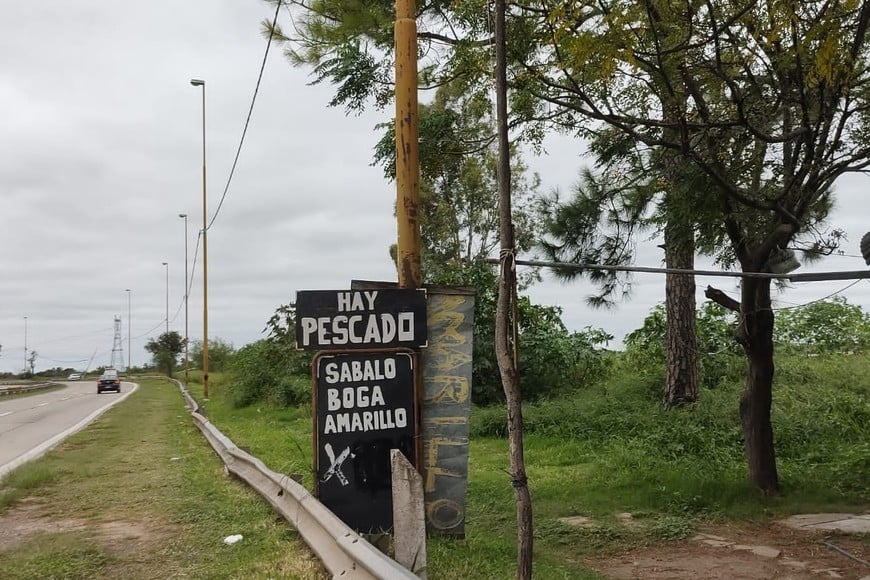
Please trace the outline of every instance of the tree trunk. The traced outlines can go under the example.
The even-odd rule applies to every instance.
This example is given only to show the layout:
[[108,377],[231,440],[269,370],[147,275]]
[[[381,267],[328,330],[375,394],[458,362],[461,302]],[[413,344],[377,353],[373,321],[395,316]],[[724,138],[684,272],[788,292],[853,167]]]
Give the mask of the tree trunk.
[[[695,284],[694,276],[683,274],[667,274],[665,289],[666,298],[667,346],[666,389],[665,402],[668,407],[674,407],[697,400],[699,379],[698,366],[698,348],[697,344]],[[667,268],[694,269],[694,244],[692,227],[675,219],[669,219],[664,231],[666,264]]]
[[750,479],[754,485],[768,495],[778,491],[779,485],[774,446],[773,426],[771,421],[772,389],[774,373],[773,341],[774,316],[771,306],[769,279],[747,278],[743,280],[741,309],[742,321],[736,332],[737,336],[747,355],[748,369],[746,384],[739,406]]
[[530,580],[532,576],[533,539],[532,506],[524,460],[522,402],[517,365],[515,330],[517,322],[515,316],[516,292],[515,245],[512,219],[510,150],[508,131],[505,25],[506,9],[506,0],[496,0],[494,4],[496,68],[495,81],[498,154],[497,174],[499,201],[500,272],[497,303],[495,337],[495,349],[507,406],[511,483],[514,490],[517,518],[517,566],[516,579],[521,580]]
[[497,303],[495,348],[507,406],[510,472],[516,505],[517,527],[517,568],[516,579],[521,580],[529,580],[532,576],[533,537],[532,514],[532,504],[525,467],[524,454],[524,430],[522,410],[522,400],[515,357],[511,342],[511,298],[516,282],[511,259],[504,259],[502,264]]
[[[690,274],[666,274],[665,303],[667,329],[665,404],[670,408],[697,401],[699,386],[695,287],[694,276]],[[684,199],[688,193],[686,160],[676,151],[663,150],[661,160],[663,177],[666,189],[664,204],[667,214],[664,232],[666,268],[694,269],[694,254],[695,250],[693,213],[683,208],[688,202]],[[682,133],[680,128],[687,100],[686,91],[681,87],[676,87],[676,93],[662,98],[663,120],[666,124],[664,131],[671,138]]]

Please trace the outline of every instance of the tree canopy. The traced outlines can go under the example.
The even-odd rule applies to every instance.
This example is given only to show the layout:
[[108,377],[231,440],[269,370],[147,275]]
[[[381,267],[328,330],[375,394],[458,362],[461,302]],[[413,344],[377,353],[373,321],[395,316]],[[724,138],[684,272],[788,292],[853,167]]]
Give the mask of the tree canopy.
[[155,339],[149,339],[144,348],[152,355],[152,359],[156,367],[166,372],[167,376],[171,376],[178,362],[179,355],[183,352],[184,346],[184,338],[176,331],[172,331],[163,333]]
[[[843,174],[870,166],[870,76],[867,65],[867,30],[870,19],[870,2],[831,0],[827,2],[783,2],[776,0],[677,0],[540,0],[511,6],[507,24],[511,125],[514,136],[538,142],[548,127],[656,159],[665,225],[683,229],[669,238],[686,249],[688,227],[696,250],[713,256],[720,264],[750,273],[769,273],[782,251],[807,250],[813,255],[832,251],[843,237],[840,231],[823,229],[832,205],[835,181]],[[337,91],[332,103],[355,111],[372,103],[382,107],[391,97],[392,3],[355,0],[297,0],[294,33],[284,37],[292,60],[313,66],[316,82],[334,82]],[[738,301],[710,287],[706,296],[740,315],[737,337],[750,367],[740,408],[751,480],[768,493],[779,489],[771,421],[774,319],[770,278],[745,277]],[[418,7],[422,87],[433,87],[452,81],[488,98],[493,60],[490,5],[438,1]]]

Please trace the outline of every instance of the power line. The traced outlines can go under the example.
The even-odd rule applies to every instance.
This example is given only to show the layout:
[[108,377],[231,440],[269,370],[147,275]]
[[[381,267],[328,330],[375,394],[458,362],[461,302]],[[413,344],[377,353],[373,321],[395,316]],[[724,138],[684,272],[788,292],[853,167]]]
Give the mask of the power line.
[[201,229],[198,233],[197,239],[195,247],[193,259],[190,266],[188,287],[186,289],[186,294],[189,298],[191,288],[193,287],[194,278],[195,274],[195,267],[196,263],[202,235]]
[[110,328],[103,328],[98,330],[94,330],[79,334],[45,340],[35,339],[41,345],[51,344],[57,342],[68,341],[93,335],[98,334],[110,332]]
[[253,95],[241,137],[226,184],[216,210],[206,229],[211,229],[212,225],[216,219],[220,211],[226,197],[234,174],[249,125],[261,82],[266,64],[279,12],[282,5],[282,0],[278,0],[264,55]]
[[801,304],[795,304],[791,306],[787,306],[771,309],[775,311],[779,311],[802,308],[809,305],[825,301],[844,292],[850,288],[861,282],[861,278],[853,281],[844,287],[823,297]]
[[144,333],[137,336],[133,337],[134,341],[149,335],[150,334],[155,330],[159,328],[165,324],[165,320],[161,320],[159,323]]

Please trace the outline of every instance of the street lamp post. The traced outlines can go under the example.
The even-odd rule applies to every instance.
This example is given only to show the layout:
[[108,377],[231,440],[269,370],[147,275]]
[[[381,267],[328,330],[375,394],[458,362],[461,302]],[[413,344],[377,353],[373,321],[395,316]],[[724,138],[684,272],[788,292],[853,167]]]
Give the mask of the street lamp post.
[[184,294],[185,316],[185,386],[189,379],[189,353],[188,346],[189,342],[188,311],[188,230],[188,214],[182,213],[178,216],[184,220],[185,254],[185,271]]
[[168,316],[169,308],[169,266],[168,262],[162,262],[162,264],[165,268],[166,276],[166,285],[165,283],[166,290],[165,311],[166,333],[169,334],[169,320]]
[[131,319],[131,289],[125,289],[128,297],[128,359],[127,372],[129,372],[131,365],[131,336],[132,332]]
[[203,334],[202,347],[203,397],[208,398],[208,303],[207,298],[208,294],[207,267],[207,197],[206,174],[206,114],[205,81],[200,79],[190,79],[191,85],[202,88],[202,203],[203,207],[202,216],[203,223],[202,230],[203,265]]
[[24,315],[24,375],[26,378],[27,374],[27,323],[28,317]]

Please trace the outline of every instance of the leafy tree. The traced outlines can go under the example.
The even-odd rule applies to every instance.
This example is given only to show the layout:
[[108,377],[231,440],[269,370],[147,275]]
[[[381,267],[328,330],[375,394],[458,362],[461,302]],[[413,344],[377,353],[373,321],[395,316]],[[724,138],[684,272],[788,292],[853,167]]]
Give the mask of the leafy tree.
[[[539,138],[544,127],[558,123],[565,131],[592,138],[609,128],[653,150],[678,167],[664,178],[667,185],[686,172],[705,176],[712,186],[699,191],[669,191],[667,213],[692,211],[695,216],[694,242],[698,251],[715,256],[720,264],[747,272],[769,272],[777,254],[788,249],[832,250],[841,238],[838,231],[826,233],[820,227],[830,209],[835,180],[844,173],[870,166],[866,41],[870,4],[844,0],[825,2],[719,2],[544,0],[513,6],[508,24],[512,124],[528,138]],[[392,5],[354,0],[298,1],[296,46],[288,51],[297,64],[312,64],[318,80],[337,84],[336,105],[363,107],[372,100],[380,106],[389,101],[392,30]],[[779,489],[770,412],[772,402],[774,317],[770,304],[771,279],[747,276],[742,285],[740,300],[729,299],[712,287],[706,295],[741,315],[738,338],[748,361],[748,374],[740,411],[751,481],[765,492]],[[424,5],[419,12],[423,83],[440,84],[451,78],[461,78],[470,86],[489,86],[491,29],[488,10],[480,2],[436,2]],[[684,229],[690,222],[672,222]]]
[[310,377],[313,355],[308,351],[297,350],[295,339],[295,304],[286,304],[278,307],[273,315],[267,322],[263,332],[267,332],[269,340],[288,349],[286,370],[292,374]]
[[145,346],[146,350],[151,353],[153,362],[156,368],[165,370],[166,374],[171,377],[177,364],[179,355],[183,352],[184,344],[184,338],[176,331],[171,331],[163,333],[155,339],[149,339]]
[[[370,3],[357,0],[322,0],[315,2],[293,1],[294,31],[285,35],[279,29],[274,36],[285,42],[288,57],[295,64],[312,66],[317,83],[329,82],[337,87],[331,106],[344,106],[348,112],[358,112],[371,103],[380,108],[392,100],[393,5],[389,3]],[[421,89],[437,87],[438,94],[450,86],[454,95],[463,95],[470,101],[476,101],[487,115],[491,109],[493,53],[491,6],[477,2],[448,3],[438,1],[418,8],[418,41],[421,46]],[[697,362],[694,354],[695,334],[690,313],[694,311],[694,280],[691,276],[671,274],[666,279],[671,338],[670,363],[666,387],[672,404],[693,400],[697,391]],[[510,18],[508,22],[508,59],[514,74],[510,75],[512,130],[523,139],[538,144],[551,121],[548,114],[536,115],[534,95],[527,92],[514,80],[521,77],[521,67],[513,61],[532,49],[531,30],[523,18]],[[449,134],[447,147],[442,140],[444,128],[451,126],[450,113],[426,115],[425,107],[420,107],[421,161],[443,169],[441,151],[455,151],[457,140]],[[665,226],[667,263],[670,267],[690,269],[694,264],[692,225],[672,218]],[[659,176],[674,184],[681,182],[680,159],[667,152],[660,156],[669,158]],[[434,210],[452,208],[447,197],[436,197],[443,205],[433,204],[424,182],[420,193],[433,221],[446,218]],[[392,134],[379,144],[378,154],[392,156],[393,146]],[[457,246],[462,240],[445,237],[441,241]],[[442,249],[438,244],[424,244],[435,253]],[[494,218],[496,203],[491,203],[490,218]],[[514,169],[512,185],[516,186],[518,172]],[[456,179],[461,171],[445,174]],[[482,140],[466,141],[478,147]],[[518,238],[518,249],[523,250],[523,240]],[[454,238],[462,230],[454,228]],[[437,108],[439,97],[437,93],[434,100]]]
[[[209,339],[208,347],[209,369],[210,372],[220,372],[225,370],[228,363],[236,351],[232,344],[220,338]],[[201,365],[203,357],[203,345],[201,340],[195,340],[191,342],[189,353],[191,365]]]
[[520,326],[518,371],[523,389],[524,400],[529,401],[544,397],[551,398],[564,395],[579,388],[590,386],[605,376],[610,364],[602,349],[614,337],[604,331],[588,327],[578,332],[568,332],[561,319],[562,310],[558,307],[535,305],[527,298],[521,296],[518,306]]
[[[423,273],[426,283],[473,286],[477,290],[474,328],[473,401],[480,405],[504,400],[496,361],[494,336],[497,276],[496,269],[480,260],[492,256],[498,246],[495,121],[493,116],[491,22],[489,8],[486,4],[441,2],[420,8],[418,39],[426,53],[434,56],[421,66],[422,89],[433,88],[433,99],[419,106],[421,181],[421,228]],[[379,108],[392,100],[394,6],[386,3],[362,3],[355,0],[331,0],[315,3],[293,2],[295,31],[277,37],[283,40],[292,64],[313,67],[316,82],[329,82],[337,86],[332,104],[353,113],[373,104]],[[544,317],[528,299],[521,299],[518,304],[520,325],[519,352],[530,351],[520,357],[520,373],[528,379],[523,396],[534,399],[550,391],[565,391],[598,375],[595,347],[602,344],[585,333],[569,333],[555,311]],[[537,188],[538,176],[529,175],[514,143],[511,153],[512,209],[515,245],[519,251],[531,251],[541,226],[538,211],[530,202]],[[382,165],[389,180],[395,175],[395,138],[391,122],[379,126],[386,131],[375,148],[375,163]],[[537,280],[537,271],[528,271],[519,281],[523,288]],[[569,343],[579,348],[575,353],[567,352]]]
[[815,302],[805,306],[780,310],[776,323],[775,340],[777,344],[790,349],[811,353],[854,352],[865,350],[870,344],[870,315],[864,312],[860,306],[848,304],[846,298],[836,297],[830,300]]
[[[689,270],[693,268],[694,239],[691,228],[681,224],[691,219],[679,210],[673,192],[680,187],[688,187],[691,182],[683,176],[677,179],[673,171],[658,166],[654,155],[646,155],[612,142],[615,136],[604,131],[593,144],[603,167],[600,176],[587,169],[583,172],[570,200],[561,203],[558,194],[542,201],[547,235],[539,243],[550,259],[561,262],[615,266],[629,264],[633,261],[636,236],[652,226],[664,232],[666,267]],[[667,365],[665,379],[665,401],[669,407],[694,401],[698,394],[697,331],[695,325],[695,285],[693,275],[672,273],[666,276]],[[610,307],[621,289],[622,299],[630,295],[629,277],[614,270],[563,268],[552,268],[557,276],[568,280],[586,275],[601,288],[600,293],[587,299],[592,307]]]
[[243,347],[234,355],[227,366],[232,378],[229,384],[230,402],[237,407],[247,406],[260,401],[279,406],[295,406],[311,403],[311,382],[310,371],[305,373],[290,373],[293,363],[301,358],[291,346],[269,339],[262,339]]
[[[419,105],[421,181],[420,179],[422,270],[426,278],[438,277],[443,269],[493,256],[498,246],[498,198],[496,180],[496,156],[492,104],[488,94],[468,91],[461,82],[450,82],[438,88],[432,103]],[[531,175],[515,147],[511,152],[514,180],[512,213],[518,249],[525,252],[531,249],[540,225],[536,208],[531,202],[540,181],[536,174]],[[374,162],[383,166],[387,179],[395,179],[395,141],[394,124],[390,122],[379,126],[386,131],[375,148]],[[521,281],[527,285],[537,277],[533,271]]]
[[[329,106],[342,106],[350,113],[359,112],[372,105],[381,109],[393,101],[395,4],[391,2],[371,2],[363,0],[291,0],[286,3],[294,16],[292,30],[272,30],[273,38],[284,44],[285,54],[294,66],[308,66],[312,68],[316,83],[328,82],[337,88]],[[451,81],[465,93],[486,93],[491,88],[493,63],[491,6],[479,0],[461,2],[437,1],[420,6],[417,13],[418,43],[422,60],[419,68],[421,88],[437,88]],[[272,23],[264,21],[264,27],[269,28]],[[273,5],[278,0],[265,0]]]
[[[749,2],[690,3],[642,1],[637,3],[545,0],[521,14],[534,39],[520,59],[526,70],[516,86],[536,96],[568,128],[582,133],[599,129],[578,119],[590,119],[621,132],[631,140],[672,154],[708,178],[715,187],[684,197],[695,204],[698,249],[746,272],[769,272],[777,254],[788,248],[830,250],[840,240],[837,231],[824,235],[820,226],[830,210],[834,182],[841,174],[870,165],[868,113],[870,81],[866,64],[866,41],[870,4],[845,0],[820,3]],[[748,373],[740,410],[751,481],[764,491],[773,492],[779,488],[771,422],[774,314],[771,308],[771,278],[747,277],[742,282],[740,301],[708,287],[707,296],[741,315],[737,338],[746,353]]]
[[[613,337],[601,330],[588,328],[578,332],[569,332],[561,319],[561,309],[554,307],[533,304],[529,298],[521,296],[518,301],[517,313],[519,322],[518,350],[519,354],[518,371],[522,381],[524,399],[529,401],[556,396],[590,384],[604,376],[611,365],[601,350]],[[489,264],[480,261],[442,269],[428,281],[437,285],[466,285],[476,288],[472,369],[472,401],[479,405],[502,403],[504,398],[498,366],[494,354],[495,328],[493,323],[496,306],[496,272]]]
[[[736,317],[734,313],[711,301],[706,301],[699,307],[695,317],[698,336],[698,352],[700,363],[700,382],[703,387],[713,388],[719,385],[722,380],[732,378],[732,371],[739,367],[740,349],[733,339]],[[653,308],[641,327],[628,334],[624,340],[626,348],[625,356],[631,367],[642,375],[656,380],[665,374],[667,355],[667,325],[665,307],[662,303]]]
[[240,349],[230,358],[227,368],[231,376],[229,384],[231,402],[239,408],[260,401],[282,406],[306,404],[311,400],[311,366],[312,356],[310,352],[295,350],[295,307],[289,304],[279,306],[266,325],[267,338],[259,340]]

